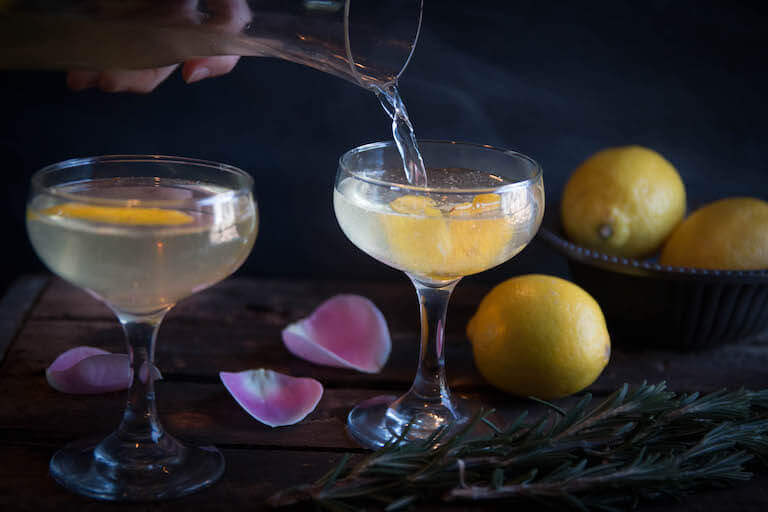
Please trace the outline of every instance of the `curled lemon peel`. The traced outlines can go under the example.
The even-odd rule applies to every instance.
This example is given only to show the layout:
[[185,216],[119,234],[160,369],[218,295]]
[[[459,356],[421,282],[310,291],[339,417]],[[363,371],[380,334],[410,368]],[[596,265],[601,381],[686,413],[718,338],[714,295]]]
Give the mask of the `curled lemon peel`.
[[[157,226],[182,225],[191,223],[195,220],[191,215],[177,210],[157,208],[137,207],[118,207],[90,205],[81,203],[71,202],[57,205],[39,211],[38,214],[50,217],[61,217],[78,219],[110,224],[150,226]],[[30,213],[31,216],[36,217],[35,213]]]

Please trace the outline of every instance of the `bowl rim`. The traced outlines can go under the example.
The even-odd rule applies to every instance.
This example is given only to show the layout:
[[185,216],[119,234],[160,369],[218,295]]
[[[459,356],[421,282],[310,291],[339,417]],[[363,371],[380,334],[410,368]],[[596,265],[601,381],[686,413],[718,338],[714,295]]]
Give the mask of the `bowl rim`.
[[552,212],[548,217],[555,220],[548,223],[544,222],[539,231],[538,235],[552,247],[563,253],[569,258],[585,264],[620,273],[670,279],[710,280],[749,283],[768,283],[768,269],[748,270],[718,270],[664,265],[655,261],[643,260],[612,255],[576,244],[559,235],[555,230],[551,229],[550,224],[556,224],[557,229],[561,229],[561,224],[559,218],[559,202],[556,202],[556,212]]

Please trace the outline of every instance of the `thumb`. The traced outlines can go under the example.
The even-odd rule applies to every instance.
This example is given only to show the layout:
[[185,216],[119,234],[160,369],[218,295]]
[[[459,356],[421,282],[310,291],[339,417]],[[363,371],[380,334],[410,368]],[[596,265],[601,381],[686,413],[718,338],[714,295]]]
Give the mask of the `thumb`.
[[239,56],[216,56],[187,60],[182,67],[182,77],[188,83],[196,82],[205,78],[219,76],[229,73],[235,66],[239,59]]

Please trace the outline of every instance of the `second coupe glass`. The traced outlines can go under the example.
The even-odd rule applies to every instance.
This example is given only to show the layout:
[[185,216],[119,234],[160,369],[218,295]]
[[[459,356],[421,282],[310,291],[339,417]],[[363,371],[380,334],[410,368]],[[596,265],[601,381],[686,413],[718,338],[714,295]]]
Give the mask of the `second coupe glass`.
[[[453,289],[462,277],[480,272],[505,262],[524,248],[534,236],[542,220],[544,205],[544,193],[541,169],[535,161],[521,154],[488,146],[444,141],[420,141],[419,146],[427,167],[428,187],[411,186],[406,181],[400,156],[394,143],[374,143],[351,150],[341,157],[334,190],[334,206],[337,219],[346,236],[359,248],[379,261],[405,272],[415,286],[420,305],[421,333],[418,369],[411,390],[398,398],[389,396],[377,397],[355,407],[348,416],[348,430],[363,445],[374,449],[402,436],[404,442],[427,438],[443,425],[460,426],[468,420],[477,406],[452,394],[447,384],[445,372],[444,333],[447,306]],[[403,432],[406,425],[411,425],[404,437]]]

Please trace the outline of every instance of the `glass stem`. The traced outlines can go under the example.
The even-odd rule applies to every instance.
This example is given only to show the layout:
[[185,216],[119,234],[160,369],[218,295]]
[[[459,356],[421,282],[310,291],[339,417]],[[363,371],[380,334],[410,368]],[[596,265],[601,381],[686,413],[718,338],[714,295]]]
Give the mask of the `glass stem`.
[[444,334],[447,308],[452,293],[459,279],[439,287],[429,286],[412,277],[411,279],[416,289],[419,301],[421,328],[419,362],[416,376],[408,395],[413,399],[434,404],[439,404],[453,411],[453,407],[445,373]]
[[158,419],[154,387],[155,375],[157,371],[154,365],[154,355],[157,332],[164,317],[170,307],[149,315],[136,316],[123,313],[117,315],[125,333],[133,377],[123,417],[116,433],[121,439],[144,443],[157,443],[164,434],[164,430]]

